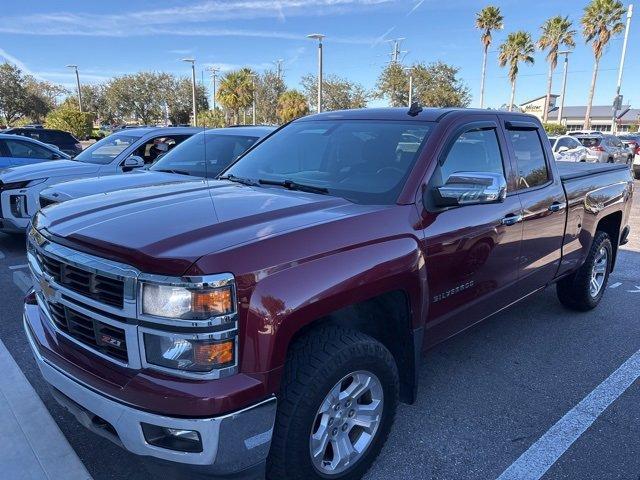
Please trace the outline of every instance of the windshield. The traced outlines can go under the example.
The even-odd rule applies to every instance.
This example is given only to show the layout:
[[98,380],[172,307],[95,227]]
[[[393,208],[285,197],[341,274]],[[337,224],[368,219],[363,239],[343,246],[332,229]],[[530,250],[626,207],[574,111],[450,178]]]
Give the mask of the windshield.
[[579,137],[578,139],[581,143],[584,146],[589,148],[599,146],[603,138],[599,137]]
[[138,140],[140,136],[129,134],[119,134],[115,133],[95,143],[84,150],[75,157],[74,160],[87,163],[98,164],[108,164],[123,151]]
[[[259,137],[232,135],[222,135],[202,132],[195,135],[183,142],[161,158],[149,169],[153,171],[168,171],[202,177],[215,177],[241,154],[257,141]],[[204,141],[206,137],[206,150]]]
[[382,204],[394,203],[416,159],[422,144],[433,127],[430,123],[414,121],[401,122],[395,121],[340,120],[332,121],[297,121],[282,129],[244,156],[223,174],[257,181],[276,182],[289,181],[326,190],[331,195],[341,196],[357,203]]

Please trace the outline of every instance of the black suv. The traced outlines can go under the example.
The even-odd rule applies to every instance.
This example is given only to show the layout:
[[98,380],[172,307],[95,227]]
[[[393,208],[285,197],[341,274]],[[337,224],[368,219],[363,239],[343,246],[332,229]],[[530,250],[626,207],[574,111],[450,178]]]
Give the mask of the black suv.
[[53,145],[63,152],[73,157],[82,151],[82,146],[79,141],[71,133],[60,130],[40,128],[32,128],[23,127],[19,128],[12,128],[2,133],[19,135],[35,139],[41,142],[48,144]]

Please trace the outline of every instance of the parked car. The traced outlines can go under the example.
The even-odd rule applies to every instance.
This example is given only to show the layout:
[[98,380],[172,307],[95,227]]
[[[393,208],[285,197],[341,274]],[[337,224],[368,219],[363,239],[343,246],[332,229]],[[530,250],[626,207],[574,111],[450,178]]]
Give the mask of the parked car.
[[137,169],[125,175],[110,175],[97,178],[88,178],[57,184],[43,190],[40,194],[40,206],[45,207],[65,201],[86,196],[111,192],[123,189],[189,181],[194,182],[201,182],[208,178],[214,178],[235,159],[259,140],[275,130],[275,127],[254,127],[249,126],[240,128],[224,128],[201,131],[183,142],[159,159],[147,169]]
[[588,161],[604,163],[629,163],[629,155],[627,150],[618,137],[608,134],[592,134],[588,135],[577,135],[575,138],[583,144],[588,150]]
[[630,152],[632,156],[633,170],[636,178],[640,180],[640,134],[636,133],[637,134],[624,134],[619,136],[620,140],[626,145]]
[[0,133],[0,170],[6,169],[10,167],[15,167],[50,161],[52,160],[69,159],[68,155],[51,146],[30,138],[18,138],[14,135]]
[[[39,195],[42,190],[53,184],[83,178],[96,178],[101,176],[124,173],[152,164],[162,152],[156,147],[161,143],[167,151],[202,129],[192,128],[147,128],[126,130],[109,136],[93,144],[72,159],[8,168],[0,173],[0,183],[4,184],[4,189],[0,198],[0,207],[3,217],[0,221],[0,231],[11,232],[24,232],[29,224],[32,215],[40,208]],[[23,207],[19,210],[11,209],[10,205],[19,199]]]
[[37,140],[43,143],[53,145],[63,152],[73,157],[81,152],[83,148],[79,140],[74,137],[71,133],[65,131],[53,129],[47,129],[35,126],[31,128],[23,127],[10,129],[4,133],[19,135]]
[[421,352],[539,290],[555,283],[560,301],[571,310],[593,310],[604,296],[620,244],[627,242],[633,185],[628,166],[556,162],[541,124],[534,116],[496,111],[412,108],[333,111],[294,120],[248,151],[206,188],[183,184],[124,190],[69,201],[37,213],[28,237],[28,262],[36,280],[25,301],[24,328],[38,366],[59,402],[81,419],[84,426],[134,453],[196,468],[226,478],[268,470],[268,478],[282,480],[357,479],[364,474],[380,451],[392,427],[399,401],[414,402]]
[[586,162],[589,158],[587,148],[582,145],[576,138],[566,135],[556,137],[548,137],[556,160],[561,161]]

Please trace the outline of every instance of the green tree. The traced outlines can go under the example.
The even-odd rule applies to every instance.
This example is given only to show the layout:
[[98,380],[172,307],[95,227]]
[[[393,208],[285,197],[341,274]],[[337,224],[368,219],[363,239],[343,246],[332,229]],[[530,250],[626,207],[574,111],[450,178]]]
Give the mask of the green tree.
[[214,111],[209,109],[198,111],[198,126],[209,128],[218,128],[223,127],[226,125],[224,112],[219,108]]
[[308,114],[309,112],[309,108],[306,96],[296,90],[288,90],[279,97],[277,108],[277,116],[282,123],[285,123]]
[[509,65],[509,72],[508,76],[511,83],[511,94],[509,106],[509,111],[512,111],[514,106],[516,82],[519,69],[519,63],[522,62],[530,64],[534,63],[533,55],[536,51],[530,34],[524,31],[518,31],[508,35],[507,39],[500,47],[498,60],[501,67]]
[[[333,75],[323,78],[323,87],[322,110],[326,111],[346,109],[362,108],[366,107],[369,95],[361,85],[340,77]],[[301,84],[309,105],[317,112],[317,76],[309,74],[301,78]]]
[[428,65],[421,64],[417,64],[411,67],[411,72],[413,79],[414,98],[420,102],[424,106],[445,108],[448,107],[468,107],[471,101],[471,95],[469,89],[458,76],[459,68],[447,64],[442,62],[436,62]]
[[391,62],[381,73],[377,82],[375,96],[377,98],[386,98],[390,106],[395,107],[408,106],[408,101],[409,77],[399,62]]
[[565,135],[567,132],[567,127],[561,124],[555,123],[543,123],[543,127],[548,135]]
[[480,96],[480,108],[484,108],[484,96],[486,72],[486,67],[489,48],[492,42],[492,31],[504,29],[503,18],[499,7],[491,6],[487,6],[477,13],[476,14],[475,26],[482,31],[481,39],[483,46],[483,57],[481,83]]
[[280,97],[286,90],[286,86],[281,76],[278,76],[276,72],[271,70],[267,70],[255,80],[256,110],[257,122],[261,124],[266,124],[273,125],[278,124],[279,120],[277,115],[278,101]]
[[217,99],[222,106],[233,115],[233,123],[239,123],[239,116],[241,109],[246,109],[251,105],[253,100],[254,86],[252,79],[253,72],[248,68],[243,68],[239,70],[229,72],[223,76],[219,84],[217,92]]
[[137,72],[139,73],[116,77],[107,83],[105,91],[107,108],[119,119],[131,118],[146,124],[152,124],[162,119],[165,102],[166,89],[161,88],[168,84],[168,74],[152,72]]
[[624,14],[624,6],[619,0],[592,0],[585,8],[581,20],[582,30],[586,43],[592,42],[592,47],[595,60],[584,123],[584,128],[590,128],[591,122],[590,118],[598,73],[600,59],[606,46],[612,37],[622,32],[625,28],[624,24],[621,20]]
[[41,122],[49,112],[57,106],[59,97],[68,93],[66,89],[60,85],[44,80],[39,80],[30,75],[24,76],[24,86],[26,93],[25,115],[29,116],[33,122]]
[[0,65],[0,115],[2,115],[3,121],[6,125],[10,126],[22,117],[26,115],[28,93],[24,84],[24,78],[20,69],[13,65],[6,62]]
[[53,110],[46,116],[45,123],[46,128],[58,129],[72,133],[77,138],[82,139],[87,138],[92,134],[93,121],[94,117],[92,113],[86,112],[81,112],[77,109],[67,104],[59,107]]
[[[166,78],[163,84],[163,96],[167,104],[169,121],[174,125],[183,124],[189,124],[191,121],[193,105],[192,104],[192,79],[189,77],[177,78],[171,75],[165,74]],[[209,109],[206,90],[202,84],[196,83],[196,106],[197,112],[205,111]]]
[[566,17],[558,16],[554,16],[545,21],[541,28],[542,32],[538,42],[538,47],[542,50],[548,50],[547,59],[549,63],[549,67],[547,83],[547,90],[543,116],[543,122],[547,122],[551,95],[553,74],[557,66],[559,49],[563,46],[568,47],[575,47],[574,36],[576,32],[572,28],[572,22]]

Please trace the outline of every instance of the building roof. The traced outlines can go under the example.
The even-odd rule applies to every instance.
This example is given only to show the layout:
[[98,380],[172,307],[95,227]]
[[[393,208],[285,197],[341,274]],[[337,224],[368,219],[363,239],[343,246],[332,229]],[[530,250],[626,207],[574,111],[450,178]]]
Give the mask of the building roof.
[[[524,105],[535,102],[536,101],[541,99],[546,98],[546,94],[529,100],[525,102],[521,103],[521,105]],[[557,98],[561,96],[557,94],[556,94],[551,94],[550,97],[554,97]]]
[[618,118],[621,122],[630,123],[635,123],[640,121],[640,109],[635,109],[629,108],[622,116],[621,114]]
[[[565,106],[563,110],[563,117],[567,119],[584,119],[587,110],[587,106]],[[594,105],[591,111],[591,119],[611,119],[613,112],[611,104],[602,106]],[[617,118],[621,118],[630,109],[630,105],[624,105],[618,112]],[[550,111],[554,111],[557,112],[557,107]]]

